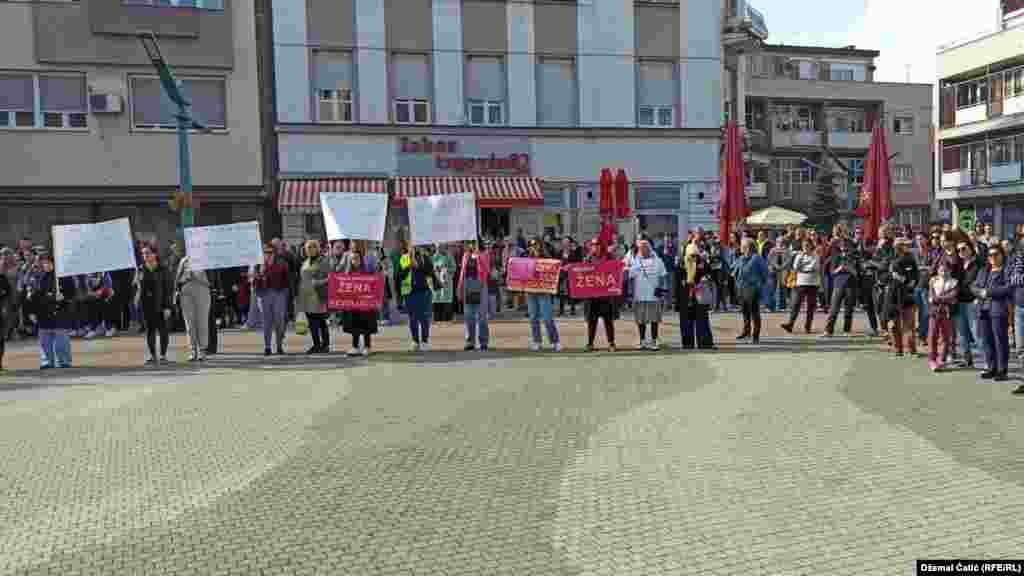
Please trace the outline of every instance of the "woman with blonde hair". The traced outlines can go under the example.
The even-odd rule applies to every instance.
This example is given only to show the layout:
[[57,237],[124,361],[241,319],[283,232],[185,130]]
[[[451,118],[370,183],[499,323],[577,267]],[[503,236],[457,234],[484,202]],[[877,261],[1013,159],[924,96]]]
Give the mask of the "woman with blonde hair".
[[305,259],[302,265],[300,273],[300,296],[299,300],[301,311],[305,313],[309,323],[312,345],[307,354],[329,353],[330,349],[330,339],[327,321],[328,312],[327,310],[329,267],[324,261],[320,243],[316,240],[308,240],[304,246]]

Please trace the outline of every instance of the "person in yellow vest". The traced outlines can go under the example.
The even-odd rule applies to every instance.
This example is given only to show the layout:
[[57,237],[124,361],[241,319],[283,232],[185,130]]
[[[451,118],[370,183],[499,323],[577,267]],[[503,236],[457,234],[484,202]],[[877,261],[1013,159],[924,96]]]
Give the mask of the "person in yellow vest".
[[413,351],[430,350],[430,325],[432,317],[432,289],[438,282],[430,256],[423,252],[417,251],[409,242],[405,240],[399,264],[400,292],[406,303],[406,310],[408,314]]

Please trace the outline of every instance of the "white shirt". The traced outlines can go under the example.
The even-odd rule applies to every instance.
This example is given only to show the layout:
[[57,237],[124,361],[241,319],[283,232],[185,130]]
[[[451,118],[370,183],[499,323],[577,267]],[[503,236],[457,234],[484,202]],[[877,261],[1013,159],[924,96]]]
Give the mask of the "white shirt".
[[638,255],[631,260],[629,268],[630,279],[634,282],[634,302],[656,302],[655,289],[661,286],[661,280],[667,273],[663,261],[656,255],[652,253],[648,258]]

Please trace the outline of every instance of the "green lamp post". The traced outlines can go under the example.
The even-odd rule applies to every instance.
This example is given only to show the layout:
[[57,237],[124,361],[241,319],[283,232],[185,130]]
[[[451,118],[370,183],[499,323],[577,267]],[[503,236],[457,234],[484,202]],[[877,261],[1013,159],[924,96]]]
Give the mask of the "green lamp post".
[[190,151],[189,131],[195,129],[209,132],[208,128],[195,118],[191,112],[191,102],[182,94],[180,82],[176,80],[163,57],[155,34],[150,31],[142,31],[137,35],[158,74],[164,91],[168,97],[178,108],[176,116],[179,156],[179,195],[175,203],[181,217],[181,229],[194,226],[192,192],[191,155]]

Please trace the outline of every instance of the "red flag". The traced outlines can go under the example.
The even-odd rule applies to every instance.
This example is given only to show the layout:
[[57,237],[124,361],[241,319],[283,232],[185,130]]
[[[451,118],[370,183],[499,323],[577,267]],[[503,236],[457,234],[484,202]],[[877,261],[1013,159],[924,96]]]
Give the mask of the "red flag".
[[617,172],[614,179],[615,193],[615,217],[621,219],[628,218],[631,213],[629,202],[629,184],[628,179],[624,170],[620,168]]
[[864,190],[857,213],[865,219],[865,237],[872,240],[878,240],[881,224],[892,216],[891,179],[888,158],[888,150],[885,132],[882,122],[877,122],[873,128],[872,137],[864,172]]

